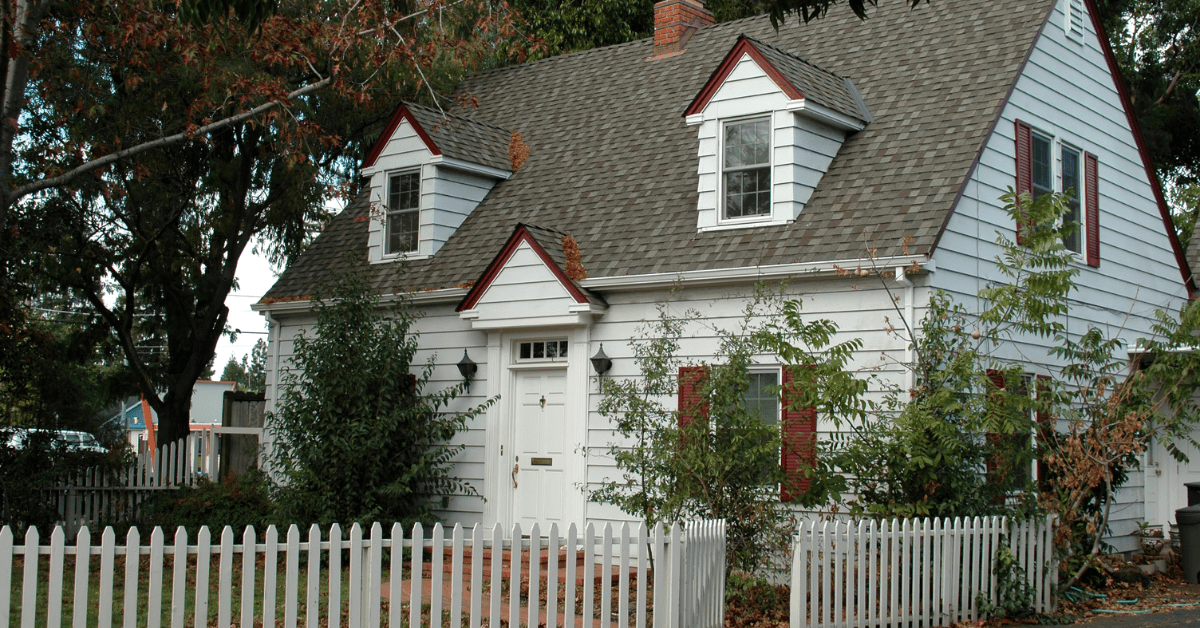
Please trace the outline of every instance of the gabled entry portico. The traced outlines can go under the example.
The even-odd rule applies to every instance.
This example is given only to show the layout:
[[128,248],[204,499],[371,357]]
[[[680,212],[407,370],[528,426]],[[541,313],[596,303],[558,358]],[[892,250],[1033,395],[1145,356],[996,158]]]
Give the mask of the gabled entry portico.
[[584,521],[586,498],[582,490],[587,478],[583,449],[587,434],[590,324],[607,309],[600,298],[587,293],[563,273],[561,261],[563,233],[521,224],[459,306],[460,317],[475,329],[488,331],[488,364],[499,365],[485,374],[488,394],[501,397],[487,414],[484,523],[505,525],[559,522]]

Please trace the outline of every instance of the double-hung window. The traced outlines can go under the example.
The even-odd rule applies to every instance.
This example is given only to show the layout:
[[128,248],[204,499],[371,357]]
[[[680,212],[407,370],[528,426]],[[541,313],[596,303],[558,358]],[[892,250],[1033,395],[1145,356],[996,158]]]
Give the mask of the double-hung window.
[[728,220],[751,219],[771,216],[770,118],[748,120],[734,121],[724,123],[722,158],[722,189],[723,203],[722,218]]
[[[1069,145],[1018,120],[1016,124],[1017,192],[1028,192],[1035,198],[1054,192],[1069,194],[1066,211],[1063,216],[1062,240],[1065,248],[1082,256],[1089,266],[1100,266],[1099,224],[1098,161],[1096,156]],[[1021,238],[1021,229],[1027,226],[1018,224],[1018,242]]]
[[1066,144],[1058,143],[1058,161],[1061,177],[1056,184],[1054,154],[1055,140],[1034,130],[1032,134],[1032,190],[1034,198],[1056,191],[1069,195],[1066,213],[1062,216],[1063,227],[1063,243],[1066,248],[1076,253],[1082,253],[1081,241],[1082,219],[1080,208],[1080,195],[1082,191],[1080,171],[1081,161],[1080,151]]
[[386,214],[386,246],[385,253],[390,255],[416,252],[418,247],[420,188],[420,171],[392,173],[388,178],[388,200]]
[[1061,182],[1062,192],[1071,194],[1068,201],[1068,208],[1062,219],[1065,227],[1063,234],[1063,243],[1066,248],[1076,253],[1082,253],[1081,240],[1081,233],[1083,226],[1082,216],[1080,210],[1080,196],[1083,191],[1080,174],[1081,158],[1079,151],[1067,145],[1060,145]]

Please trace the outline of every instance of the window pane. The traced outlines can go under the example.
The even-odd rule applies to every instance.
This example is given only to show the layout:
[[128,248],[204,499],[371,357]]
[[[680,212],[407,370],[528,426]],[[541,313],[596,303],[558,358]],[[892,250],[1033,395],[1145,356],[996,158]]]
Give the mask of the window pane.
[[533,358],[540,359],[545,357],[545,342],[534,342],[533,345]]
[[748,410],[758,415],[763,422],[768,425],[776,425],[779,421],[779,400],[777,394],[773,394],[772,387],[778,387],[778,373],[771,372],[769,373],[751,373],[748,389],[745,398],[745,405]]
[[1051,139],[1034,133],[1033,138],[1033,164],[1033,194],[1035,198],[1053,190],[1053,171],[1051,153]]
[[419,216],[420,180],[419,172],[393,174],[389,176],[386,250],[388,254],[413,252],[417,250],[419,235]]
[[555,342],[547,342],[546,345],[546,353],[545,357],[552,359],[558,357],[557,352],[557,348],[558,344]]
[[531,356],[531,343],[520,343],[520,359],[529,359]]
[[734,168],[766,164],[769,160],[769,120],[764,119],[725,125],[724,164],[726,168]]
[[389,180],[389,202],[388,207],[391,211],[417,208],[419,204],[420,184],[419,172],[392,174]]
[[564,358],[568,356],[568,343],[565,341],[561,341],[557,344],[559,344],[559,349],[558,353],[559,357]]
[[1082,225],[1080,211],[1080,199],[1082,192],[1082,188],[1080,184],[1080,157],[1079,152],[1065,145],[1062,149],[1062,185],[1064,193],[1071,193],[1071,199],[1068,203],[1068,208],[1063,217],[1063,221],[1065,229],[1063,239],[1064,246],[1071,251],[1080,252],[1080,248]]
[[770,122],[768,118],[724,125],[724,210],[724,218],[737,218],[770,214]]

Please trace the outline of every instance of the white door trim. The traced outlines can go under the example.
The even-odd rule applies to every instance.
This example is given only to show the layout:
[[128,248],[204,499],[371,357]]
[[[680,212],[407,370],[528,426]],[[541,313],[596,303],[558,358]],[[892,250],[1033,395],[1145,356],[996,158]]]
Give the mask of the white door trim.
[[[586,481],[587,461],[584,452],[586,443],[589,399],[588,378],[588,353],[590,334],[587,327],[563,327],[510,332],[492,332],[488,334],[489,363],[501,365],[496,374],[500,400],[488,413],[487,451],[486,458],[490,478],[487,482],[487,506],[485,510],[485,525],[500,523],[508,532],[513,524],[511,479],[514,445],[516,436],[514,428],[516,378],[524,371],[563,369],[567,371],[567,464],[563,467],[568,479],[564,503],[564,520],[575,522],[584,522],[586,498],[579,486]],[[521,339],[565,337],[570,344],[567,361],[563,362],[517,363],[512,346]]]

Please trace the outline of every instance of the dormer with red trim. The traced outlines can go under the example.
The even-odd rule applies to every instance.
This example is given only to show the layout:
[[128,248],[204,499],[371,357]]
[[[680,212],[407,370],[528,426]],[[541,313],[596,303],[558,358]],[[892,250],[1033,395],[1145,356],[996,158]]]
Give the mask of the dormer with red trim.
[[432,257],[481,201],[496,183],[511,176],[514,169],[508,157],[509,131],[410,103],[401,103],[364,161],[360,174],[370,177],[371,214],[368,241],[368,259],[373,263]]
[[[598,296],[583,288],[564,271],[571,266],[569,248],[574,248],[574,242],[567,243],[568,234],[555,230],[519,223],[499,254],[494,258],[457,308],[461,318],[470,321],[473,329],[492,329],[558,326],[586,326],[607,310],[607,304]],[[585,273],[576,259],[575,273]]]
[[788,53],[742,35],[685,112],[686,124],[698,127],[699,146],[698,230],[703,231],[781,225],[796,221],[845,139],[871,122],[871,115],[852,81],[822,69]]

